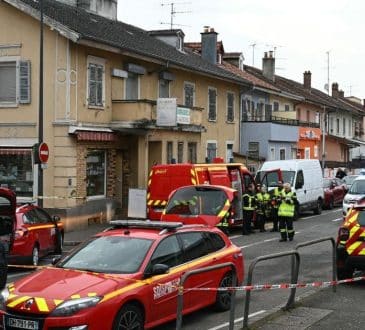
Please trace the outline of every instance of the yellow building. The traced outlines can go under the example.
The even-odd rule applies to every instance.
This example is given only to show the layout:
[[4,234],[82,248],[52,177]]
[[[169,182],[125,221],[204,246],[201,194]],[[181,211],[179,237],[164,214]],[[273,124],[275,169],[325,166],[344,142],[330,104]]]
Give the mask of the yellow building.
[[[116,213],[126,216],[128,204],[128,193],[130,188],[145,189],[150,168],[154,163],[179,162],[204,162],[220,156],[229,161],[238,150],[239,128],[239,92],[248,82],[216,65],[216,48],[211,46],[218,36],[212,29],[202,33],[203,53],[201,57],[183,49],[184,34],[181,30],[148,32],[116,20],[115,0],[106,1],[100,12],[92,6],[92,1],[83,1],[83,8],[74,8],[76,1],[57,1],[43,0],[44,24],[44,53],[43,140],[49,145],[50,155],[47,168],[43,169],[43,199],[45,207],[62,216],[67,230],[85,227],[90,220],[104,220]],[[0,126],[0,185],[15,189],[19,198],[27,201],[38,198],[38,166],[33,164],[32,146],[38,142],[39,86],[40,57],[39,53],[40,27],[39,3],[32,0],[5,0],[0,2],[0,112],[2,119]]]

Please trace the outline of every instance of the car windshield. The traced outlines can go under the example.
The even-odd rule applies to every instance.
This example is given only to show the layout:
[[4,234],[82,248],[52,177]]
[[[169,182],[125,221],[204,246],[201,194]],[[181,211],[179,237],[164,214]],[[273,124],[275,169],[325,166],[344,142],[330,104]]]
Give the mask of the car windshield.
[[365,180],[355,180],[351,186],[350,190],[349,191],[350,194],[355,194],[353,195],[360,194],[365,194]]
[[137,272],[141,265],[153,241],[154,240],[143,239],[131,237],[117,236],[100,236],[89,241],[73,254],[67,257],[57,265],[59,267],[105,273],[118,273],[129,274]]
[[182,188],[176,191],[176,192],[170,199],[166,208],[165,214],[176,214],[192,216],[203,215],[211,215],[213,216],[218,215],[224,206],[227,199],[226,193],[222,190],[213,189],[200,187],[191,186],[193,187]]

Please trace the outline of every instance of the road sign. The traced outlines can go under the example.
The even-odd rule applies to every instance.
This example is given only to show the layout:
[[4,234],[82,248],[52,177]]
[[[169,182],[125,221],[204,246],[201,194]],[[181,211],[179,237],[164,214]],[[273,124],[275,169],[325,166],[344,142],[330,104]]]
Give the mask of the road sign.
[[48,145],[44,142],[42,142],[34,145],[33,149],[34,151],[34,163],[39,164],[43,164],[47,163],[49,156],[49,149]]

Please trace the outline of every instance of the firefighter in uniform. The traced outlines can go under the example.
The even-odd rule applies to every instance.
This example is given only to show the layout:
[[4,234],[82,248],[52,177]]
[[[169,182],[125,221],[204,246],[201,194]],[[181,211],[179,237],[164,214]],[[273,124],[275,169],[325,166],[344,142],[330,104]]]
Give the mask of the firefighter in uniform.
[[282,181],[278,181],[278,186],[273,190],[271,204],[271,216],[273,224],[273,228],[272,228],[271,232],[278,232],[278,226],[279,220],[278,213],[279,205],[280,203],[283,190],[283,183]]
[[8,267],[7,262],[6,249],[4,244],[1,240],[0,242],[0,289],[1,289],[5,288],[7,280]]
[[242,198],[243,218],[242,233],[243,235],[247,235],[251,233],[254,233],[251,226],[252,220],[253,218],[256,205],[256,202],[254,185],[251,183],[248,187],[246,192],[243,194]]
[[257,205],[256,210],[256,219],[257,225],[260,231],[261,232],[265,232],[265,224],[267,220],[269,211],[270,209],[270,202],[271,198],[269,193],[267,193],[266,187],[264,184],[256,194],[256,201]]
[[290,183],[284,183],[284,191],[282,192],[282,196],[278,211],[279,221],[279,228],[281,236],[280,242],[288,241],[286,240],[292,241],[295,233],[293,226],[293,219],[294,221],[296,203],[297,203],[296,193],[291,191],[291,187]]

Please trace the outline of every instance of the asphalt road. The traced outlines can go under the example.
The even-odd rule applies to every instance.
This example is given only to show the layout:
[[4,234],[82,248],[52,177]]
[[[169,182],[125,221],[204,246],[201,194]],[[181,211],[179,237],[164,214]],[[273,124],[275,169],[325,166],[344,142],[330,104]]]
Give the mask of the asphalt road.
[[[248,236],[242,236],[239,231],[230,235],[233,242],[242,248],[245,264],[245,278],[247,278],[247,273],[250,263],[257,257],[286,251],[293,250],[297,244],[325,237],[336,237],[339,225],[342,218],[341,207],[330,211],[325,211],[320,215],[315,216],[309,213],[303,216],[294,223],[296,234],[292,242],[279,242],[279,233],[266,232],[253,234]],[[329,240],[321,243],[300,249],[301,261],[298,281],[308,283],[319,281],[328,281],[332,279],[332,246]],[[264,261],[257,264],[253,274],[253,284],[275,284],[290,283],[291,257],[287,256],[281,258]],[[276,290],[252,291],[249,314],[250,320],[263,316],[285,304],[291,291],[287,289],[274,289]],[[228,329],[229,313],[215,313],[208,308],[201,311],[183,317],[183,329],[195,330],[200,329],[216,330],[221,329]],[[236,310],[235,317],[237,329],[241,327],[244,308],[245,292],[239,291],[236,295]],[[11,282],[28,273],[24,268],[10,271],[7,282]],[[311,289],[297,289],[297,297],[308,293]],[[172,322],[158,329],[175,329],[175,322]],[[41,262],[45,264],[51,262],[51,257]]]

